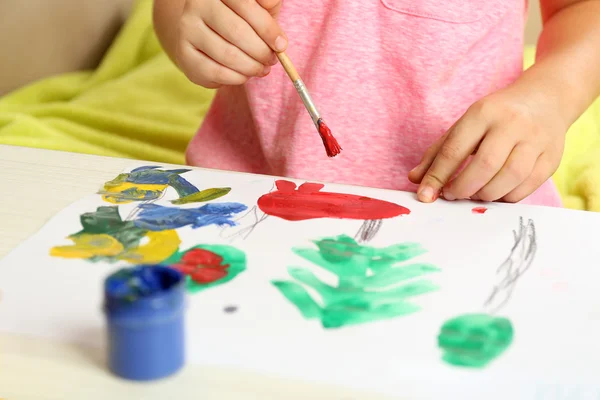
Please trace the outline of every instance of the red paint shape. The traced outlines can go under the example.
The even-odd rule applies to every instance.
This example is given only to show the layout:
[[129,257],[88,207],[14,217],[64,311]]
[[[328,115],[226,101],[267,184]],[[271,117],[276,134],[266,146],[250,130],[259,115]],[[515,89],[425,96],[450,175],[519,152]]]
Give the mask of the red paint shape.
[[475,207],[472,209],[472,213],[477,214],[484,214],[488,209],[485,207]]
[[210,251],[203,249],[192,249],[187,252],[183,255],[182,260],[185,264],[192,265],[215,266],[219,266],[223,260],[223,257]]
[[283,180],[278,180],[275,182],[277,190],[283,192],[292,192],[296,189],[296,185],[294,182]]
[[193,272],[190,276],[193,281],[197,283],[205,284],[214,282],[227,276],[228,272],[224,269],[212,267],[203,267],[205,268],[200,268]]
[[311,183],[305,183],[307,189],[287,191],[291,182],[279,180],[276,184],[277,188],[283,187],[287,190],[277,190],[261,196],[258,200],[257,205],[265,214],[291,221],[296,221],[323,218],[354,219],[359,220],[377,220],[391,218],[402,215],[410,215],[410,210],[397,204],[386,201],[358,195],[327,192],[319,191],[324,185]]
[[184,274],[191,277],[194,282],[202,284],[212,283],[228,275],[229,264],[222,264],[223,257],[211,251],[197,248],[187,251],[182,257],[180,262],[171,266],[173,268],[178,270]]
[[171,268],[175,269],[179,271],[185,275],[188,275],[194,272],[197,266],[185,264],[180,263],[178,264],[171,265]]
[[300,192],[307,193],[313,193],[318,192],[325,187],[324,186],[323,184],[305,182],[298,187],[298,191]]

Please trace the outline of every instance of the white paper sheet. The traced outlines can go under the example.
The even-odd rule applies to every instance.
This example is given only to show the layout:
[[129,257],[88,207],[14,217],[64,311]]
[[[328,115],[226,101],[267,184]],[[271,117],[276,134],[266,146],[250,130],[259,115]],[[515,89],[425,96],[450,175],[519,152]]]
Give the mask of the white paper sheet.
[[[429,263],[440,270],[421,277],[439,288],[434,291],[411,298],[408,302],[421,309],[403,316],[335,328],[324,328],[319,319],[305,319],[300,312],[271,282],[293,280],[287,270],[289,266],[301,267],[333,286],[338,283],[334,275],[291,252],[293,247],[317,248],[313,241],[344,234],[354,238],[364,221],[328,218],[303,221],[287,221],[272,215],[263,220],[250,232],[246,229],[256,222],[253,212],[235,214],[236,227],[210,226],[178,229],[182,250],[201,244],[227,244],[246,253],[247,269],[228,282],[189,295],[186,320],[188,361],[197,364],[241,367],[266,374],[332,384],[419,399],[448,398],[527,399],[600,399],[600,296],[597,289],[600,276],[598,235],[600,215],[552,208],[489,203],[484,215],[471,212],[476,203],[438,201],[433,204],[421,204],[409,193],[327,184],[321,191],[354,194],[392,202],[408,208],[411,214],[383,220],[377,235],[363,246],[384,247],[407,242],[420,244],[427,252],[404,263]],[[36,234],[0,262],[0,331],[83,343],[95,346],[103,346],[102,282],[107,275],[128,263],[97,262],[49,256],[51,247],[70,244],[66,237],[81,230],[80,215],[102,206],[114,206],[95,193],[59,213]],[[451,318],[468,313],[484,313],[509,319],[515,334],[508,348],[483,368],[457,367],[444,362],[437,340],[442,325]],[[260,196],[273,190],[275,178],[224,172],[193,170],[180,175],[199,189],[231,187],[230,193],[209,203],[239,202],[252,210]],[[525,226],[532,220],[535,228],[534,258],[526,270],[522,251],[532,250],[531,241],[517,247],[510,276],[498,270],[512,252],[521,217]],[[491,306],[485,304],[495,287],[511,276],[516,278],[506,304],[497,297]],[[154,204],[175,207],[170,201],[179,197],[170,186]],[[139,201],[118,206],[122,219],[133,216]],[[195,203],[176,207],[196,208],[208,203]],[[317,302],[321,301],[312,289],[306,289]],[[530,241],[533,230],[528,229],[524,238]],[[232,306],[237,310],[231,314],[223,310]],[[264,215],[258,208],[258,218]]]

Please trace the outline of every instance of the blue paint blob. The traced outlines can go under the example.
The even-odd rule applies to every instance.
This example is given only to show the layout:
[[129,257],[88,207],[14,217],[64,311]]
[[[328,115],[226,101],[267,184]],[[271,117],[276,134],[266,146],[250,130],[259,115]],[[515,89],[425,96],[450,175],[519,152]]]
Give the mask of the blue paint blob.
[[120,270],[109,276],[104,282],[104,309],[108,323],[109,363],[111,371],[122,378],[134,380],[153,380],[168,376],[179,370],[184,365],[184,342],[185,276],[178,271],[164,266],[138,266]]
[[232,219],[237,214],[247,210],[247,206],[240,203],[211,203],[195,208],[188,208],[166,207],[154,204],[143,204],[138,207],[142,210],[135,219],[134,223],[138,228],[154,231],[158,231],[176,229],[186,226],[190,226],[193,228],[198,228],[211,225],[224,226],[233,226],[237,223]]
[[174,188],[181,198],[199,191],[195,186],[179,175],[192,170],[186,169],[163,170],[156,166],[143,166],[134,169],[129,173],[127,174],[125,181],[136,184],[153,184],[168,185]]

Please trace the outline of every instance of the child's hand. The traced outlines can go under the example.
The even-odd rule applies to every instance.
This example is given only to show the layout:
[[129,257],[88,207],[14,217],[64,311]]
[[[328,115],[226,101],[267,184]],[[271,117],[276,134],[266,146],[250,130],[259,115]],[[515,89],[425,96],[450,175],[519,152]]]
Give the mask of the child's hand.
[[[419,183],[418,200],[425,202],[435,201],[440,194],[447,200],[470,198],[474,200],[517,202],[525,198],[551,177],[558,167],[562,156],[567,128],[554,109],[544,104],[541,98],[529,99],[521,93],[506,89],[481,100],[470,107],[463,117],[426,151],[419,165],[409,173],[409,179],[414,183]],[[472,159],[456,177],[452,179],[463,163],[473,154]]]
[[186,0],[178,28],[178,42],[175,53],[176,63],[192,82],[208,88],[216,88],[222,85],[237,85],[245,83],[250,77],[265,77],[277,60],[274,51],[284,51],[287,45],[287,38],[275,20],[283,0]]

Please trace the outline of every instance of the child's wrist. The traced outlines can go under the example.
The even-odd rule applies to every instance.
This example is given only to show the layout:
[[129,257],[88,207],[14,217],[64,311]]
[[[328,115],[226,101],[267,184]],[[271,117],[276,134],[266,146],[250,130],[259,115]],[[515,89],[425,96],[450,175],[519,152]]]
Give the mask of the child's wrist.
[[570,78],[566,78],[563,74],[557,73],[546,66],[536,66],[534,65],[521,76],[513,85],[519,96],[523,96],[532,108],[539,110],[543,114],[554,120],[564,126],[565,131],[574,123],[585,110],[585,106],[579,105],[581,97],[577,94],[581,91],[577,86],[577,82]]

